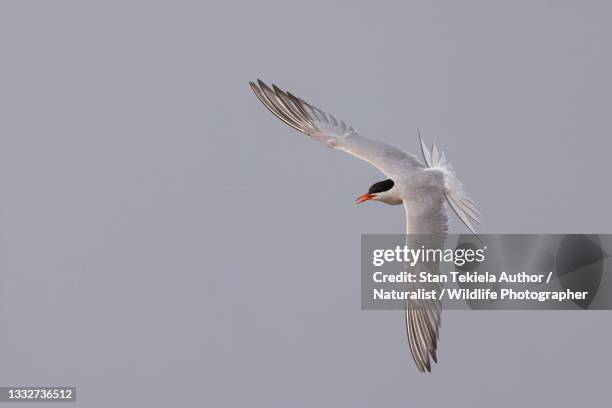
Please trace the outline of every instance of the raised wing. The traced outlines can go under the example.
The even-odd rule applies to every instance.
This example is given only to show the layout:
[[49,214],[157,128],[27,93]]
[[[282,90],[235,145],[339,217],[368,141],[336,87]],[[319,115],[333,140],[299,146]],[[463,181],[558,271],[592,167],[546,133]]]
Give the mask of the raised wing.
[[[408,248],[444,249],[444,244],[448,223],[448,218],[444,204],[444,197],[440,189],[425,189],[415,196],[411,194],[411,198],[404,200],[407,219],[407,244]],[[411,352],[418,369],[423,372],[432,370],[430,359],[437,363],[436,353],[441,319],[441,305],[439,299],[433,300],[407,300],[405,317],[407,333]],[[418,274],[424,271],[434,274],[439,274],[439,264],[435,262],[418,263],[413,267],[406,265],[406,270]],[[422,289],[429,291],[435,289],[439,295],[441,288],[439,283],[419,283],[411,283],[407,289],[411,291]]]
[[391,146],[362,137],[351,126],[329,114],[311,105],[288,92],[283,91],[274,84],[271,88],[259,79],[256,84],[250,81],[251,88],[263,104],[277,117],[291,127],[332,148],[344,151],[373,165],[390,178],[404,176],[412,171],[425,168],[424,164],[419,161],[416,157]]

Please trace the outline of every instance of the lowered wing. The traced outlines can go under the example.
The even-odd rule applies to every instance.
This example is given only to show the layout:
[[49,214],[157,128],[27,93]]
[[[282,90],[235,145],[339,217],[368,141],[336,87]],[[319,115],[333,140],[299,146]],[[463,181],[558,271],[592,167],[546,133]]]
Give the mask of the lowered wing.
[[[444,196],[439,190],[421,191],[418,196],[411,195],[411,199],[404,200],[407,220],[407,228],[406,245],[410,248],[420,248],[443,249],[448,225],[448,218],[444,203]],[[421,371],[431,371],[431,360],[437,362],[436,354],[441,318],[441,304],[439,299],[433,300],[406,300],[406,307],[405,320],[410,349],[417,368]],[[439,264],[435,262],[419,262],[413,267],[406,265],[406,270],[418,274],[423,271],[433,274],[439,274]],[[435,289],[439,295],[441,287],[439,283],[419,283],[409,284],[408,291],[415,291],[421,288],[429,291]]]

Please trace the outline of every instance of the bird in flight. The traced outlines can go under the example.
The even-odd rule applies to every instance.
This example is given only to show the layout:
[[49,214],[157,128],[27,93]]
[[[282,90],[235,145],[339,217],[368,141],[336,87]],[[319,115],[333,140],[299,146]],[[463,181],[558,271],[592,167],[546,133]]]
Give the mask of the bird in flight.
[[[251,88],[262,103],[277,117],[288,125],[331,148],[343,151],[369,163],[381,171],[387,178],[370,186],[366,193],[357,198],[356,202],[360,204],[371,200],[393,205],[404,205],[407,222],[407,236],[425,235],[438,237],[438,245],[443,245],[448,225],[448,218],[445,202],[450,206],[462,222],[475,234],[474,223],[479,223],[480,215],[473,200],[469,197],[444,154],[434,143],[430,151],[419,134],[424,163],[413,155],[383,143],[365,138],[344,122],[274,85],[270,87],[259,79],[256,83],[250,82]],[[410,349],[418,370],[422,372],[431,371],[431,360],[437,362],[436,352],[439,335],[441,308],[439,300],[407,300],[405,318],[407,332]]]

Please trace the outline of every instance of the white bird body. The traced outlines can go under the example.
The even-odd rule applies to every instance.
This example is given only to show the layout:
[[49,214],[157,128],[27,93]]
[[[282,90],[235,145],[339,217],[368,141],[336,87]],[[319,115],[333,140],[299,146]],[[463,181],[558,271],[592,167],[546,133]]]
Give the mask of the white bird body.
[[[383,143],[365,138],[344,122],[273,85],[272,89],[259,79],[257,84],[250,82],[251,87],[262,103],[276,116],[291,127],[332,148],[344,151],[369,163],[380,170],[389,179],[373,184],[367,193],[358,198],[358,203],[373,200],[392,205],[404,205],[406,211],[407,237],[427,234],[436,237],[434,244],[442,246],[448,226],[448,217],[444,202],[446,201],[469,229],[475,232],[471,222],[478,222],[479,213],[474,202],[469,198],[444,155],[434,144],[431,151],[427,147],[419,135],[424,162],[410,154]],[[441,303],[437,301],[406,301],[406,325],[410,348],[417,367],[421,371],[431,371],[430,356],[435,362],[440,323]],[[432,268],[430,264],[421,267]]]

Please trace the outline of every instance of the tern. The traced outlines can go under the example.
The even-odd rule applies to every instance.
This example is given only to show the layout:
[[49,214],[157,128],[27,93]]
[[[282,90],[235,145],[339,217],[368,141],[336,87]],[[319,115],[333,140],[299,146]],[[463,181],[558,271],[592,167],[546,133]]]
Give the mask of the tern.
[[[351,126],[275,85],[270,87],[260,80],[256,83],[250,81],[250,86],[258,98],[272,113],[286,124],[331,148],[343,151],[369,163],[382,172],[387,178],[371,185],[366,193],[356,198],[357,205],[369,201],[377,201],[391,205],[404,205],[407,223],[406,230],[407,236],[423,234],[439,237],[443,244],[448,227],[447,203],[471,232],[475,234],[474,223],[479,223],[480,214],[474,201],[469,197],[444,154],[434,143],[430,151],[418,132],[424,162],[413,155],[386,144],[363,137]],[[431,360],[437,362],[436,352],[439,335],[441,308],[440,301],[410,300],[406,302],[405,319],[408,340],[412,356],[419,372],[431,371]]]

